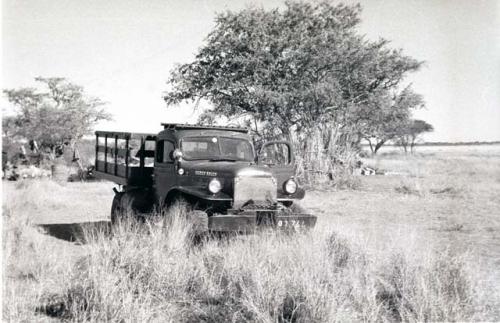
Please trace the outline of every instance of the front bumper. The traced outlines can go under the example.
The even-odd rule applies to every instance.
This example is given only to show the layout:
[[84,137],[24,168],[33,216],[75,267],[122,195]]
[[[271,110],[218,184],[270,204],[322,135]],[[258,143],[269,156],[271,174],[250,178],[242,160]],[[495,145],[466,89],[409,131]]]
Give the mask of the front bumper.
[[[209,231],[218,232],[229,232],[252,233],[263,227],[269,227],[284,231],[300,231],[305,229],[314,228],[318,217],[308,214],[286,214],[282,215],[278,213],[270,215],[269,220],[263,221],[259,220],[262,215],[257,212],[253,212],[253,214],[216,215],[214,215],[208,218],[208,227]],[[267,212],[266,216],[270,214]]]

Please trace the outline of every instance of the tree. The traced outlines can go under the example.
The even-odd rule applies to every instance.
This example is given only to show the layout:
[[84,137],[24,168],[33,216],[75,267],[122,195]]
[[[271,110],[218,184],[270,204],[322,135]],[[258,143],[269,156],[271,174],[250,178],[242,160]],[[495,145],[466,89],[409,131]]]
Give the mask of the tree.
[[432,125],[422,120],[416,119],[409,121],[406,125],[402,127],[396,137],[396,144],[402,147],[407,154],[409,147],[412,154],[415,146],[418,141],[419,137],[424,133],[428,132],[432,132],[434,129]]
[[376,154],[379,149],[387,142],[393,139],[405,129],[410,122],[412,110],[424,107],[423,97],[419,94],[415,93],[409,86],[402,91],[390,97],[387,94],[376,96],[374,100],[363,106],[357,114],[361,119],[363,137],[369,144],[372,153]]
[[284,9],[265,10],[261,8],[249,8],[236,12],[228,11],[217,15],[215,27],[209,34],[192,62],[178,66],[171,72],[165,97],[167,106],[185,101],[198,102],[206,99],[213,108],[201,120],[213,122],[222,116],[226,120],[249,126],[258,139],[278,138],[292,140],[298,155],[296,159],[299,176],[306,178],[310,174],[328,175],[340,168],[347,172],[353,170],[355,152],[369,124],[367,115],[377,120],[386,120],[381,114],[387,110],[372,104],[388,97],[398,89],[407,74],[418,70],[423,63],[403,54],[402,50],[390,48],[388,40],[370,41],[358,32],[361,9],[359,5],[332,4],[329,0],[317,3],[287,2]]
[[32,88],[8,89],[3,91],[7,98],[15,107],[15,115],[3,118],[2,122],[4,138],[10,138],[16,140],[23,140],[29,142],[52,160],[59,155],[64,145],[73,145],[86,134],[90,134],[94,125],[101,120],[110,120],[111,116],[101,107],[105,104],[100,99],[86,95],[82,87],[74,84],[62,78],[45,78],[39,77],[34,79],[44,87],[40,89]]
[[182,101],[208,100],[213,106],[212,114],[248,121],[257,135],[264,130],[277,136],[288,137],[293,132],[307,136],[318,127],[326,132],[333,127],[354,129],[350,112],[384,92],[396,87],[407,73],[418,70],[422,63],[402,54],[401,50],[389,49],[387,40],[370,41],[358,34],[356,28],[360,21],[359,17],[361,9],[359,5],[334,5],[327,1],[319,3],[287,2],[284,10],[266,11],[260,8],[250,8],[237,12],[228,11],[217,15],[215,28],[210,32],[203,47],[199,51],[194,61],[175,67],[168,82],[169,88],[165,96],[166,105],[176,104]]

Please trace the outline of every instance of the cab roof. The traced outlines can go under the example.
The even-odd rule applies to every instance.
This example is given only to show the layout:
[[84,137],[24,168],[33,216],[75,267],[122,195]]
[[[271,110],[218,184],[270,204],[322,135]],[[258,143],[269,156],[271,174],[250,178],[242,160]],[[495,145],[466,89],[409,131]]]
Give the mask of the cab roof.
[[199,125],[187,124],[165,123],[160,124],[163,126],[165,130],[212,130],[227,131],[238,132],[248,134],[249,130],[246,128],[226,126],[227,127],[219,126]]

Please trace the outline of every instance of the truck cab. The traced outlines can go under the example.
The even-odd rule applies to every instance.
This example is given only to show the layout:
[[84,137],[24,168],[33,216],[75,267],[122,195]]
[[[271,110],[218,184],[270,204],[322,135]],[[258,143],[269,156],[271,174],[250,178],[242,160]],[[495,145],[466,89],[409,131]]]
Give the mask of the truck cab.
[[[243,128],[171,124],[161,124],[165,128],[156,135],[144,134],[96,132],[96,175],[120,184],[120,189],[115,191],[115,198],[112,209],[112,220],[116,219],[119,212],[123,212],[126,202],[132,207],[134,212],[147,213],[154,209],[167,208],[177,201],[182,200],[206,216],[206,231],[253,231],[260,225],[294,228],[315,226],[316,218],[293,206],[294,202],[303,198],[305,193],[294,177],[294,156],[291,144],[285,141],[276,141],[265,143],[257,153],[247,129]],[[139,138],[139,149],[131,147],[131,140]],[[118,139],[125,139],[125,147],[121,148]],[[111,137],[111,155],[107,156],[109,152],[108,143]],[[104,161],[97,155],[101,152],[105,152]],[[118,164],[118,156],[123,156],[122,165]],[[102,136],[104,136],[104,147],[100,146]],[[107,160],[116,162],[111,166]]]

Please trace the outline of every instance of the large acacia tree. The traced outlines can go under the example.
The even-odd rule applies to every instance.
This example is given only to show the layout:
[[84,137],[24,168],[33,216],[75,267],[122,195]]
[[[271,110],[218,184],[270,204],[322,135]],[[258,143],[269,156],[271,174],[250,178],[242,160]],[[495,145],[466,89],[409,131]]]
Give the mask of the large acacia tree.
[[301,2],[287,2],[285,8],[268,11],[261,8],[249,8],[236,12],[228,11],[217,15],[216,24],[197,54],[193,62],[176,67],[169,80],[169,88],[164,98],[168,105],[187,100],[208,100],[213,106],[212,114],[251,120],[255,131],[259,131],[259,125],[285,136],[293,132],[306,134],[318,127],[331,129],[332,125],[349,128],[357,117],[352,112],[398,86],[407,73],[416,71],[422,63],[401,53],[403,51],[390,48],[387,40],[369,41],[355,29],[360,23],[360,5],[334,5],[329,2],[313,4]]
[[112,117],[103,109],[104,102],[97,98],[87,95],[82,87],[74,84],[63,78],[39,78],[35,80],[41,84],[40,88],[29,88],[7,89],[3,91],[9,102],[14,105],[15,115],[4,117],[2,121],[4,140],[19,140],[32,142],[32,146],[37,146],[42,153],[53,160],[65,145],[72,145],[85,135],[91,133],[93,127],[99,120],[108,120]]

